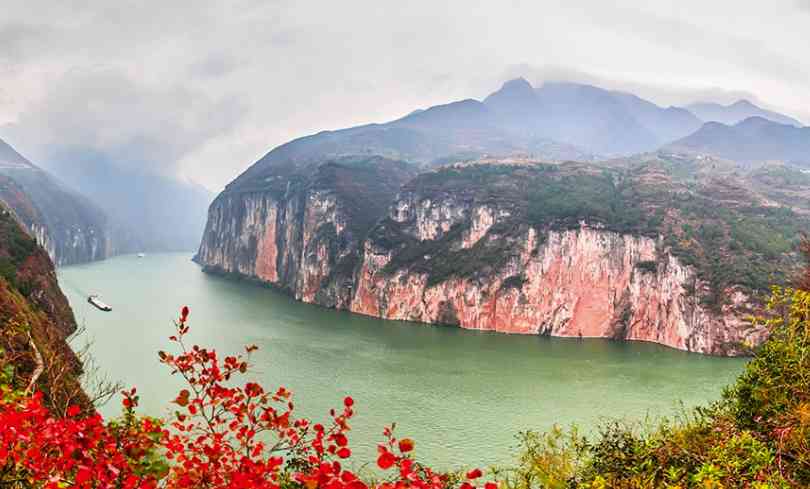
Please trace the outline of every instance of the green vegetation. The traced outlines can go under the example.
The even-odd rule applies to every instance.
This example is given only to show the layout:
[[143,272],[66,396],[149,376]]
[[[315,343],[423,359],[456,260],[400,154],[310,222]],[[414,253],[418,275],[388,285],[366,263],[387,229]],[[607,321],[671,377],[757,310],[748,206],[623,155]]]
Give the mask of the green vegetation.
[[[470,210],[477,206],[487,206],[507,216],[498,218],[486,237],[469,249],[460,249],[459,240],[471,224],[468,217],[456,221],[450,230],[435,240],[420,241],[413,237],[412,222],[382,221],[371,237],[378,245],[395,251],[385,271],[390,273],[405,268],[418,273],[427,273],[429,284],[439,283],[450,277],[482,276],[503,265],[516,253],[514,244],[533,226],[542,241],[549,231],[576,230],[584,223],[604,230],[653,238],[663,237],[662,246],[686,265],[694,267],[699,278],[710,286],[700,298],[707,306],[718,308],[728,299],[728,288],[737,287],[748,293],[765,293],[771,283],[785,283],[784,271],[793,265],[797,237],[810,229],[810,220],[787,207],[765,204],[737,180],[724,174],[702,174],[708,170],[695,165],[680,167],[674,162],[656,160],[623,167],[601,167],[584,163],[546,164],[469,164],[446,167],[420,175],[404,188],[415,202],[429,202]],[[657,263],[642,263],[637,266],[644,271],[656,272]],[[686,182],[682,174],[691,174],[694,178]]]
[[657,261],[641,261],[636,264],[636,268],[645,272],[652,273],[656,273],[657,269]]
[[0,275],[14,287],[19,288],[23,291],[28,291],[29,287],[25,284],[19,283],[17,272],[23,263],[36,249],[36,242],[24,233],[24,232],[14,219],[11,213],[5,209],[0,209],[0,242],[3,245],[0,251]]
[[810,486],[810,291],[774,288],[769,305],[769,317],[761,321],[772,331],[771,337],[759,351],[733,386],[724,393],[722,400],[714,405],[687,412],[681,419],[663,422],[652,428],[640,431],[618,421],[605,425],[596,438],[588,439],[575,431],[556,429],[546,434],[524,433],[520,436],[522,451],[517,466],[501,471],[504,489],[609,488],[781,488]]
[[[391,273],[407,267],[411,272],[428,274],[428,285],[435,285],[453,277],[467,277],[497,269],[505,264],[513,254],[513,248],[511,240],[507,238],[494,240],[482,239],[468,249],[463,249],[455,245],[469,228],[458,223],[438,239],[420,241],[404,231],[403,225],[386,218],[377,229],[377,234],[371,238],[378,244],[389,247],[395,247],[400,250],[385,267],[384,273]],[[514,236],[518,234],[516,229],[506,229],[506,224],[500,224],[497,229],[505,236]]]

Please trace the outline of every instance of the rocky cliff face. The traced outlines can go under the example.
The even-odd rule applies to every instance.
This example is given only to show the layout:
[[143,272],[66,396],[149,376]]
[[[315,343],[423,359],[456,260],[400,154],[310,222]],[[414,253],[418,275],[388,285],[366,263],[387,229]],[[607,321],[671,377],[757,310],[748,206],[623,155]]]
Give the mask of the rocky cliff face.
[[223,192],[210,207],[208,221],[199,252],[195,259],[211,271],[237,274],[267,283],[287,291],[297,299],[330,307],[347,308],[350,301],[353,272],[360,260],[361,243],[368,229],[385,213],[389,199],[407,179],[413,176],[413,170],[404,163],[382,158],[360,159],[344,158],[316,167],[311,173],[283,186],[284,190],[275,189]]
[[91,403],[80,384],[81,363],[65,339],[77,329],[71,308],[59,287],[53,265],[47,254],[17,223],[11,210],[0,204],[0,372],[0,381],[20,390],[31,389],[41,390],[45,395],[46,402],[56,415],[63,415],[69,405],[76,404],[91,410]]
[[0,198],[13,212],[17,219],[47,252],[55,264],[62,265],[100,260],[111,256],[114,252],[109,223],[103,211],[85,198],[67,189],[48,174],[32,164],[0,139]]
[[[283,288],[299,300],[372,316],[509,333],[648,341],[694,352],[722,355],[742,354],[765,339],[766,331],[750,327],[745,318],[757,307],[757,296],[777,274],[792,240],[808,222],[788,209],[778,209],[724,180],[691,187],[678,180],[658,161],[620,170],[575,163],[558,165],[486,163],[449,166],[425,172],[406,182],[406,173],[387,181],[387,188],[373,199],[374,206],[348,205],[348,195],[356,199],[374,185],[354,186],[352,193],[335,189],[334,164],[321,166],[309,179],[282,178],[284,189],[225,191],[210,208],[208,227],[197,260],[208,269],[235,273]],[[753,239],[757,232],[770,232],[767,242]],[[369,208],[360,227],[358,208]],[[379,170],[373,178],[380,179],[387,172]]]
[[[386,267],[391,263],[392,251],[368,242],[350,308],[354,312],[391,319],[457,325],[463,328],[522,334],[537,334],[564,337],[593,337],[654,342],[688,351],[728,355],[744,353],[746,346],[758,344],[764,337],[764,330],[748,328],[741,318],[741,309],[747,305],[748,297],[733,292],[734,301],[717,312],[702,304],[694,292],[695,288],[708,287],[676,258],[663,251],[659,240],[600,230],[583,225],[580,229],[540,233],[531,227],[516,238],[508,238],[507,259],[500,267],[475,276],[446,278],[432,284],[430,274],[404,268],[391,272]],[[493,210],[484,207],[471,210],[471,227],[454,245],[462,249],[475,247],[481,240],[499,241],[505,237],[491,232]],[[413,229],[417,234],[449,229],[428,213],[414,212]],[[409,208],[399,203],[397,217]]]

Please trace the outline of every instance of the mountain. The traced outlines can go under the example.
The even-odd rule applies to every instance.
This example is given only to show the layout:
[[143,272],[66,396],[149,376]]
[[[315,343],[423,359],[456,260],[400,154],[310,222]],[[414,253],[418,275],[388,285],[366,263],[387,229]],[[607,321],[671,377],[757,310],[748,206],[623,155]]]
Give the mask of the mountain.
[[[309,177],[289,179],[275,189],[225,190],[212,204],[204,238],[196,260],[209,272],[233,274],[270,284],[303,301],[378,317],[520,334],[599,337],[651,341],[686,350],[723,355],[741,354],[765,337],[763,329],[750,329],[744,319],[771,280],[778,280],[791,265],[790,252],[794,238],[810,228],[808,219],[788,206],[779,207],[756,192],[730,168],[707,165],[707,161],[652,155],[600,165],[584,163],[554,164],[490,160],[453,164],[417,172],[413,166],[379,157],[333,160],[312,166]],[[349,192],[341,182],[355,182]]]
[[592,161],[600,155],[620,155],[652,150],[694,132],[702,122],[683,109],[661,107],[629,94],[604,90],[596,87],[569,83],[547,83],[537,90],[523,78],[506,82],[499,90],[480,101],[469,99],[414,111],[403,118],[380,124],[371,124],[333,131],[327,131],[293,140],[272,150],[229,185],[230,189],[271,186],[282,177],[287,177],[308,166],[318,164],[326,159],[359,154],[376,155],[407,161],[421,166],[483,157],[521,155],[553,161]]
[[27,230],[48,253],[54,262],[61,265],[104,259],[113,253],[114,248],[110,223],[105,213],[87,198],[69,189],[50,175],[27,160],[6,143],[0,139],[0,198],[14,213]]
[[103,157],[83,150],[70,153],[55,155],[48,162],[48,169],[68,185],[99,204],[109,216],[114,225],[114,232],[118,251],[122,253],[169,251],[184,251],[196,249],[205,224],[207,208],[213,198],[211,192],[201,186],[168,177],[141,172],[138,168],[119,166]]
[[[539,88],[517,78],[481,101],[468,99],[413,112],[398,120],[305,136],[275,148],[231,182],[212,204],[196,260],[205,271],[243,277],[276,287],[305,302],[378,317],[509,333],[651,341],[685,350],[722,355],[742,354],[767,336],[762,328],[750,328],[745,320],[772,281],[783,282],[793,262],[795,239],[810,228],[807,199],[810,185],[780,193],[777,175],[749,175],[747,166],[671,146],[664,151],[640,153],[678,139],[680,143],[722,124],[704,124],[685,109],[659,107],[634,95],[570,83],[548,83]],[[796,128],[753,118],[733,128],[747,138]],[[548,151],[576,153],[581,145],[619,158],[576,162],[536,155]]]
[[663,108],[631,94],[605,90],[594,86],[563,82],[548,82],[535,90],[524,78],[505,83],[502,88],[485,99],[484,104],[497,114],[501,125],[515,132],[525,131],[553,140],[571,144],[602,154],[627,154],[654,149],[665,143],[687,135],[700,127],[701,121],[685,110],[674,108]]
[[20,225],[16,220],[14,211],[0,203],[0,349],[4,366],[0,380],[11,383],[13,388],[25,389],[33,379],[36,389],[43,392],[46,405],[56,413],[64,413],[68,406],[74,404],[91,409],[90,401],[83,390],[79,378],[82,368],[80,361],[69,347],[66,338],[78,329],[69,303],[59,288],[54,267],[48,255]]
[[791,125],[797,127],[805,126],[799,121],[788,116],[761,108],[746,100],[741,100],[729,105],[723,105],[715,103],[697,103],[689,105],[685,108],[687,109],[705,122],[718,122],[727,125],[734,125],[746,119],[753,117],[760,117],[781,124]]
[[705,153],[741,162],[761,162],[778,160],[803,165],[810,165],[810,127],[801,128],[790,125],[776,123],[761,117],[752,117],[732,126],[714,122],[707,123],[696,132],[671,144],[669,149]]

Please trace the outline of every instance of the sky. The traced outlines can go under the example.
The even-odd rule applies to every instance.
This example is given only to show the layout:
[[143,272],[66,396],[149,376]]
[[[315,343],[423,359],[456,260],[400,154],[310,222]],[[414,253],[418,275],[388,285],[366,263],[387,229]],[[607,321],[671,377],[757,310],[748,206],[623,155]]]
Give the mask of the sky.
[[0,136],[36,163],[45,164],[61,155],[85,151],[117,164],[199,183],[216,192],[273,147],[294,138],[323,130],[394,119],[417,109],[464,98],[482,99],[508,79],[522,75],[537,86],[548,79],[588,82],[608,88],[631,90],[664,106],[706,100],[728,103],[743,97],[810,123],[810,28],[810,0],[738,1],[561,0],[439,1],[364,1],[250,0],[214,1],[4,0],[0,20]]

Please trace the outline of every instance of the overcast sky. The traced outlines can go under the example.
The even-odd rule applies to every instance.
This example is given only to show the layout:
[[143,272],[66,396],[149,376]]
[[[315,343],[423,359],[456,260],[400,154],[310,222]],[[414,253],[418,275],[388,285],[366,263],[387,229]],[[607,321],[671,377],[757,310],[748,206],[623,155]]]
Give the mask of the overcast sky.
[[194,180],[216,191],[271,148],[297,136],[364,123],[390,120],[416,109],[463,98],[482,98],[510,77],[522,75],[537,85],[545,78],[564,78],[631,90],[664,105],[685,103],[700,98],[729,102],[742,96],[810,123],[810,0],[588,1],[384,1],[243,0],[239,1],[4,0],[0,17],[0,136],[36,162],[44,162],[67,149],[95,151],[123,165],[139,165],[150,171]]

